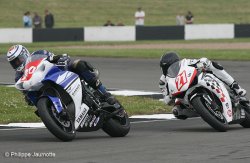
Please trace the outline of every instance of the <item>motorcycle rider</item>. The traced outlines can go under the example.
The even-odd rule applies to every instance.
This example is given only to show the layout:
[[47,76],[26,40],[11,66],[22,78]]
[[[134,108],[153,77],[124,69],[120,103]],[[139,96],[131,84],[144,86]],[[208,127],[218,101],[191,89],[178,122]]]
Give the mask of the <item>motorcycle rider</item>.
[[[246,90],[239,86],[239,85],[233,78],[233,77],[228,74],[221,65],[216,62],[210,60],[206,58],[201,58],[199,59],[186,59],[187,63],[191,66],[193,66],[198,69],[208,71],[212,73],[231,88],[237,95],[242,96],[242,97],[246,95]],[[169,78],[167,75],[167,71],[170,66],[174,63],[180,61],[179,55],[177,53],[173,52],[168,52],[163,55],[162,56],[160,60],[160,66],[163,74],[161,75],[159,83],[159,87],[161,90],[164,98],[164,102],[169,105],[171,105],[172,104],[174,100],[171,95],[168,88],[168,82]],[[174,113],[175,109],[179,110],[181,106],[176,105],[173,109],[174,116],[175,115],[179,113]]]
[[[45,55],[47,56],[47,60],[52,63],[63,66],[68,70],[73,72],[79,75],[81,79],[82,79],[90,85],[93,89],[97,90],[98,94],[100,95],[101,99],[107,102],[112,105],[116,103],[117,101],[106,89],[102,84],[97,74],[98,74],[97,69],[92,66],[89,62],[82,60],[78,60],[72,61],[68,55],[66,54],[60,55],[56,55],[46,50],[41,50],[35,51],[31,54],[29,53],[28,49],[21,45],[14,45],[8,50],[7,55],[7,59],[13,68],[16,72],[15,77],[15,82],[16,82],[22,77],[24,72],[23,72],[26,60],[30,55]],[[24,92],[26,102],[30,105],[33,105],[26,95],[24,91],[23,94]]]

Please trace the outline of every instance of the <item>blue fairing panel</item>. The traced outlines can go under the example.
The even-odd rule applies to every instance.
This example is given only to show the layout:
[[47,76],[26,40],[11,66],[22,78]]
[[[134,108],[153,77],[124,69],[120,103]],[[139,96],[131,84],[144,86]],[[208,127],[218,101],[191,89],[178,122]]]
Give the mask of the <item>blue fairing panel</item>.
[[46,73],[45,79],[51,77],[49,76],[56,74],[54,73],[62,72],[62,70],[55,66],[54,67],[53,66],[47,74]]
[[47,95],[48,98],[49,96],[49,98],[52,102],[58,113],[60,113],[63,109],[63,107],[61,101],[58,97],[55,97]]
[[53,74],[48,76],[44,79],[43,80],[42,82],[49,81],[51,81],[61,86],[65,89],[66,89],[68,85],[74,81],[79,77],[78,75],[72,72],[68,71],[61,71],[57,72]]

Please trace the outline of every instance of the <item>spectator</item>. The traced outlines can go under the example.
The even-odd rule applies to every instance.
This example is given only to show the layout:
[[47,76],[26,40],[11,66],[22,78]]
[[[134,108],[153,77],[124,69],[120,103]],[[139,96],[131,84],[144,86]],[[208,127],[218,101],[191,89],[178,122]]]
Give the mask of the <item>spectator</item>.
[[184,25],[185,23],[185,18],[182,14],[178,14],[176,17],[176,25]]
[[103,25],[106,26],[114,26],[114,25],[110,20],[106,20],[108,21]]
[[24,27],[32,27],[32,20],[30,14],[30,12],[28,11],[24,13],[23,20]]
[[45,13],[45,27],[48,28],[53,28],[54,24],[54,19],[53,14],[51,14],[46,8]]
[[41,28],[42,26],[42,21],[41,17],[36,13],[38,12],[34,12],[33,22],[34,28]]
[[135,25],[138,26],[143,26],[144,24],[145,13],[140,6],[135,13]]
[[185,18],[186,18],[186,24],[193,24],[194,17],[192,13],[190,12],[192,11],[188,11],[188,12]]

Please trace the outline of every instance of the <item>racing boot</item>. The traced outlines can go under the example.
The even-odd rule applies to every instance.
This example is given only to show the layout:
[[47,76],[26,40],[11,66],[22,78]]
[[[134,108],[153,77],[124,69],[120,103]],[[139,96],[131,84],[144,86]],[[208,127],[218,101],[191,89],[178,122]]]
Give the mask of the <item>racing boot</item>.
[[97,92],[100,97],[102,101],[106,102],[111,105],[113,105],[118,102],[115,98],[115,97],[110,94],[112,93],[109,93],[106,89],[101,83],[100,81],[97,87]]
[[114,96],[111,95],[111,93],[107,92],[104,94],[103,95],[101,98],[105,99],[103,100],[105,101],[111,105],[115,105],[113,104],[117,103],[117,101]]
[[246,90],[240,87],[238,83],[235,81],[230,85],[230,87],[233,91],[234,90],[237,95],[242,96],[242,97],[246,95]]

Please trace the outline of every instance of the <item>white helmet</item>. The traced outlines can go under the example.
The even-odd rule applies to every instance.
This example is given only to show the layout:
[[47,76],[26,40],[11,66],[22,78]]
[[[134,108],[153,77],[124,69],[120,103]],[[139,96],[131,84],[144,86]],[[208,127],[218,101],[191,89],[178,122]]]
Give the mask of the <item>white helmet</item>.
[[22,71],[24,67],[26,60],[30,55],[29,51],[23,46],[21,45],[14,45],[8,50],[7,55],[7,59],[10,63],[13,68],[17,71]]

